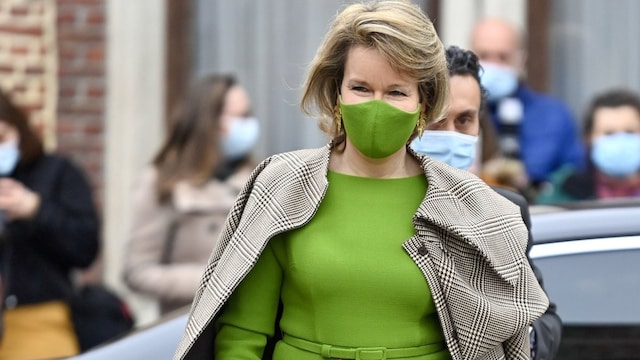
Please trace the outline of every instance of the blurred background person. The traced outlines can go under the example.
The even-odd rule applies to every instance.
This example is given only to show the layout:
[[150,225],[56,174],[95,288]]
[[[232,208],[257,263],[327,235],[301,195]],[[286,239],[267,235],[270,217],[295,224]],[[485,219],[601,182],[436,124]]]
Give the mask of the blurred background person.
[[76,354],[79,350],[77,339],[71,318],[69,301],[73,293],[71,269],[88,267],[96,257],[99,247],[99,223],[89,183],[82,172],[65,157],[45,153],[40,138],[30,126],[27,115],[18,108],[5,93],[0,92],[0,221],[3,226],[3,240],[0,246],[0,259],[4,288],[4,332],[0,347],[0,359],[32,359],[65,357]]
[[634,92],[624,89],[613,89],[595,96],[588,107],[584,121],[583,136],[589,156],[586,168],[582,170],[567,166],[552,176],[552,181],[543,189],[536,202],[542,204],[549,204],[569,201],[620,198],[627,197],[640,197],[640,97]]
[[232,204],[253,168],[248,154],[258,140],[259,128],[258,120],[250,116],[250,101],[244,88],[237,84],[231,75],[208,75],[194,83],[187,97],[174,113],[165,140],[148,169],[141,176],[135,190],[133,223],[124,265],[124,278],[127,285],[134,291],[159,300],[161,312],[165,313],[191,303],[206,263]]
[[[496,18],[487,18],[477,23],[472,32],[470,41],[472,51],[479,57],[483,70],[481,77],[482,86],[487,90],[488,110],[497,131],[501,152],[507,157],[521,161],[525,169],[528,183],[535,189],[548,179],[552,172],[568,164],[578,167],[583,165],[583,148],[577,129],[577,124],[569,109],[558,100],[545,94],[535,92],[524,83],[523,78],[526,55],[523,44],[523,37],[514,26],[504,20]],[[496,169],[488,169],[497,174],[501,171],[500,165],[513,166],[513,162],[500,162],[493,165]]]
[[[446,51],[446,56],[450,79],[450,87],[449,106],[447,111],[446,118],[428,125],[421,138],[415,138],[410,146],[418,152],[442,161],[452,166],[466,171],[476,162],[477,144],[480,132],[486,132],[491,133],[491,123],[487,124],[481,121],[481,115],[483,111],[485,92],[480,83],[480,77],[481,69],[477,57],[473,52],[454,46],[449,46]],[[531,343],[532,359],[553,359],[558,350],[562,334],[562,322],[556,311],[556,305],[551,302],[549,308],[533,325],[531,335]],[[531,222],[527,200],[517,193],[501,187],[493,187],[497,192],[519,206],[524,221],[529,231],[528,251],[532,246],[531,229]],[[530,264],[540,284],[542,284],[542,276],[529,257]],[[488,136],[485,140],[492,139]]]

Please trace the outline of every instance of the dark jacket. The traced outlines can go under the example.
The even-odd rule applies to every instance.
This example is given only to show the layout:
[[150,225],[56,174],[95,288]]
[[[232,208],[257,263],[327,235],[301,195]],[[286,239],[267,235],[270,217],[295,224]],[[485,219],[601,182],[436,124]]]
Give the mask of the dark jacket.
[[[559,100],[545,94],[536,92],[521,83],[513,97],[519,99],[523,106],[523,116],[520,128],[520,134],[519,138],[521,151],[520,155],[525,166],[527,174],[532,183],[537,184],[548,180],[550,175],[564,165],[571,165],[577,168],[582,168],[584,159],[584,146],[577,127],[577,123],[568,108]],[[500,125],[498,117],[496,104],[489,104],[490,113],[496,128],[500,133]]]
[[89,184],[82,172],[68,160],[62,157],[53,155],[45,155],[32,164],[18,168],[9,176],[40,195],[40,206],[32,220],[15,220],[6,224],[0,254],[1,267],[5,284],[5,306],[13,306],[68,299],[72,289],[70,275],[71,269],[88,267],[96,257],[99,246],[99,223]]
[[[562,322],[556,311],[556,305],[550,300],[549,307],[545,313],[537,320],[533,324],[535,340],[534,339],[535,346],[532,346],[532,352],[536,355],[531,359],[536,360],[547,360],[554,359],[558,351],[562,334]],[[527,257],[539,283],[543,287],[543,280],[541,272],[536,267],[529,256],[529,251],[532,245],[531,221],[528,202],[524,197],[517,193],[508,189],[495,186],[494,190],[520,207],[521,215],[524,222],[529,232],[529,240],[527,248]]]
[[567,165],[552,175],[549,183],[545,184],[536,199],[536,204],[556,204],[566,202],[589,200],[594,200],[597,198],[596,183],[596,170],[590,162],[584,170],[579,170]]

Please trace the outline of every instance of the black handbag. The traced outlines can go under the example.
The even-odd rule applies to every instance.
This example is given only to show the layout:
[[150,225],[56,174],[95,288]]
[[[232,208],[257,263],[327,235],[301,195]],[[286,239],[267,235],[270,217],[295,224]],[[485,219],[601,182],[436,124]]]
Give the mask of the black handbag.
[[114,292],[103,285],[85,285],[77,289],[70,302],[72,321],[75,328],[81,351],[85,351],[96,346],[116,338],[131,331],[134,326],[134,319],[130,310],[126,303]]

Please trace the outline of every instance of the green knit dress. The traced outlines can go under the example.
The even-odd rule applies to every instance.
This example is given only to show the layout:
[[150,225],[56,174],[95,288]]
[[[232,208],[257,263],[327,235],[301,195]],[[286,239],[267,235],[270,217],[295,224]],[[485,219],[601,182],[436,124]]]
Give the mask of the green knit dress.
[[[427,184],[424,175],[392,179],[367,178],[347,175],[329,171],[328,176],[329,185],[326,195],[313,219],[303,227],[278,236],[271,240],[254,268],[230,298],[216,324],[215,360],[234,359],[261,359],[267,337],[273,335],[278,305],[282,301],[283,311],[280,321],[281,331],[285,334],[317,343],[345,347],[372,347],[403,348],[434,344],[441,345],[435,353],[409,358],[415,360],[441,360],[450,359],[429,287],[422,273],[401,246],[414,233],[412,218],[426,192]],[[281,341],[276,345],[273,360],[321,360],[322,355],[302,350]]]

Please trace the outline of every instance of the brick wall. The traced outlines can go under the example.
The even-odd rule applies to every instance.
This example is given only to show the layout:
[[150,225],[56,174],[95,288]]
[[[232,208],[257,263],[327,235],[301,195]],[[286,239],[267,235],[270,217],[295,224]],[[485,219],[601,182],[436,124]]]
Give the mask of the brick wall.
[[12,95],[14,100],[28,111],[33,124],[42,135],[47,149],[68,155],[85,170],[95,190],[95,197],[100,209],[102,204],[105,103],[105,0],[0,0],[0,87]]
[[96,201],[102,205],[103,193],[103,162],[105,118],[105,98],[106,94],[105,75],[105,0],[56,0],[57,12],[58,80],[57,133],[57,151],[71,155],[85,169],[94,187]]
[[12,99],[29,113],[32,123],[42,135],[48,148],[55,147],[55,127],[56,83],[55,7],[52,3],[45,0],[2,0],[0,4],[0,85],[4,91],[10,95]]

